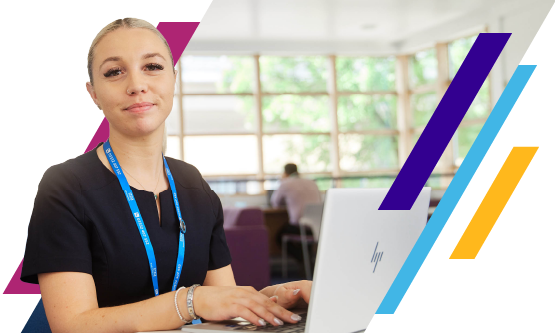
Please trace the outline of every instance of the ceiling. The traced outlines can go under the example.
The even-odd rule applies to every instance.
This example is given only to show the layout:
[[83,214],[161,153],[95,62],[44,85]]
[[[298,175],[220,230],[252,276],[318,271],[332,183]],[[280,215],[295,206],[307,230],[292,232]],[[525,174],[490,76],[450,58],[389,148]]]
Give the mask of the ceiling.
[[220,40],[235,41],[255,40],[276,41],[364,41],[393,43],[407,38],[411,35],[434,27],[472,12],[494,6],[501,1],[495,0],[393,0],[389,1],[368,0],[364,1],[356,0],[282,0],[278,1],[262,0],[214,0],[201,22],[194,39],[198,41]]

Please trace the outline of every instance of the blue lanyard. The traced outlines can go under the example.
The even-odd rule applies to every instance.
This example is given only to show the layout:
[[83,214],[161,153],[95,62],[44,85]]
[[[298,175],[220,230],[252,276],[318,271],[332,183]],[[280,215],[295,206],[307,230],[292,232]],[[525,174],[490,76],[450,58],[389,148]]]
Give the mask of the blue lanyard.
[[[111,148],[108,140],[103,146],[106,156],[116,175],[125,194],[146,250],[149,262],[155,296],[159,295],[156,261],[154,251],[140,212],[129,185],[116,157]],[[164,165],[173,196],[175,207],[180,223],[180,229],[178,256],[176,265],[176,269],[174,279],[172,286],[172,291],[175,291],[181,274],[184,259],[185,247],[185,241],[184,236],[186,229],[185,223],[182,217],[176,191],[174,180],[165,158],[162,153]]]

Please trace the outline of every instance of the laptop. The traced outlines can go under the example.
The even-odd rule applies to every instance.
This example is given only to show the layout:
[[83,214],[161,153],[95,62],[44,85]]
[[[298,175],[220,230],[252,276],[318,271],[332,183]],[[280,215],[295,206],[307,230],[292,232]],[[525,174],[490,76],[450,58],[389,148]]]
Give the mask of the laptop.
[[292,311],[304,317],[298,324],[258,327],[241,318],[219,322],[208,322],[200,324],[183,326],[181,331],[193,333],[218,333],[238,331],[278,332],[293,333],[342,333],[363,332],[367,327],[426,224],[430,200],[431,188],[423,188],[411,210],[383,211],[377,210],[389,189],[331,189],[327,191],[320,234],[313,282],[308,310],[296,309]]

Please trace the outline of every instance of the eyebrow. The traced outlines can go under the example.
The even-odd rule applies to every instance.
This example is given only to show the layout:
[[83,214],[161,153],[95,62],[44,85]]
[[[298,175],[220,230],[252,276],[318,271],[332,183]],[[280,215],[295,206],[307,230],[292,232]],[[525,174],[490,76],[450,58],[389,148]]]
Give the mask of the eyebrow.
[[[159,57],[163,59],[163,60],[167,60],[159,53],[155,52],[156,53],[148,53],[144,55],[143,55],[142,59],[147,59],[155,57]],[[103,66],[106,62],[115,61],[120,61],[122,57],[114,56],[113,57],[109,57],[104,60],[100,65],[99,68]]]

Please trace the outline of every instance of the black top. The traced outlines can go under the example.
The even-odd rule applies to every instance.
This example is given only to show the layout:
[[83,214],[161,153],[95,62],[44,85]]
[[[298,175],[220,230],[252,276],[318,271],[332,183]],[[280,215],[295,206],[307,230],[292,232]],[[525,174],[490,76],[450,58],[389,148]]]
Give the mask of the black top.
[[[116,176],[103,165],[94,149],[88,153],[49,168],[40,182],[30,222],[21,279],[25,282],[38,283],[37,273],[65,271],[91,273],[95,283],[99,307],[115,306],[144,300],[155,296],[146,251],[124,193]],[[174,178],[182,215],[186,224],[184,264],[178,287],[202,284],[208,271],[230,265],[231,259],[223,228],[223,214],[220,200],[203,179],[195,167],[180,160],[165,158]],[[177,260],[180,228],[170,189],[160,192],[161,225],[158,218],[158,212],[153,193],[131,187],[153,246],[156,259],[160,294],[171,291]]]

